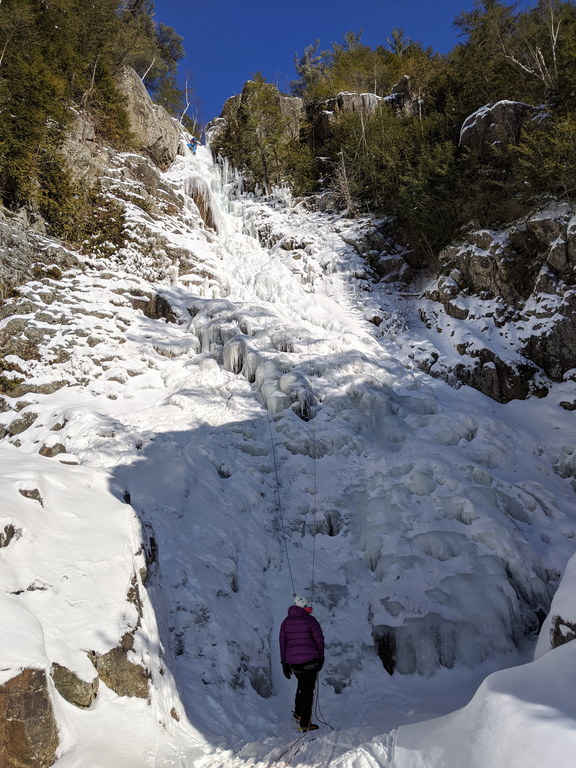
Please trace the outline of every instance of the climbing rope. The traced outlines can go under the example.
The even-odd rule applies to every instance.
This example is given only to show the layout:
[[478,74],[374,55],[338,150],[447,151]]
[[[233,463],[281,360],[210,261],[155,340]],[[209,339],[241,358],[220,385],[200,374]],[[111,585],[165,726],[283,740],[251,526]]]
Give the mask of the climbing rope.
[[312,424],[312,447],[313,469],[313,519],[312,534],[313,538],[312,555],[311,588],[311,602],[313,605],[315,590],[315,570],[316,548],[316,538],[317,530],[316,526],[317,510],[317,469],[316,460],[317,448],[314,416],[311,420]]
[[314,717],[318,722],[328,727],[333,731],[336,729],[328,723],[325,719],[321,711],[320,706],[320,686],[319,682],[320,678],[320,674],[318,674],[316,681],[315,700]]
[[[310,594],[310,602],[314,603],[315,591],[316,538],[317,530],[318,497],[317,478],[317,443],[314,417],[308,419],[311,423],[312,441],[313,480],[312,497],[312,525],[311,530],[313,540],[312,544]],[[288,546],[284,516],[284,512],[281,499],[279,470],[270,411],[267,410],[276,489],[276,496],[279,515],[281,532],[293,595],[297,595]],[[267,249],[268,263],[256,274],[263,274],[272,264],[273,260],[269,249]],[[275,305],[274,309],[277,315],[285,318],[291,324],[293,319]],[[244,286],[248,293],[257,304],[261,301],[249,285]],[[312,360],[310,352],[306,350],[305,355],[310,365]],[[224,178],[221,184],[224,188]]]
[[269,430],[272,449],[273,464],[276,482],[276,491],[278,508],[282,535],[285,551],[293,595],[297,594],[296,593],[290,558],[288,549],[284,518],[280,492],[280,484],[274,439],[272,429],[272,422],[270,413],[267,409]]
[[[275,478],[275,483],[277,503],[279,514],[281,531],[286,558],[292,589],[293,596],[297,595],[290,558],[280,491],[280,482],[277,457],[272,425],[272,419],[270,413],[267,408],[268,421]],[[311,418],[312,436],[313,483],[312,494],[312,537],[313,541],[312,546],[311,580],[310,585],[310,603],[313,604],[315,591],[316,532],[317,506],[317,467],[316,460],[317,449],[315,425],[314,418]],[[311,359],[308,353],[309,363]]]

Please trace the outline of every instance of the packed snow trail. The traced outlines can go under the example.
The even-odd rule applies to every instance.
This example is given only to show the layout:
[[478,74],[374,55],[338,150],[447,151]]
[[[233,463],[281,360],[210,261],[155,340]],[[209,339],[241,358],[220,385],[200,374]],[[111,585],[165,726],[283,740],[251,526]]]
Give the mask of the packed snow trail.
[[[446,713],[466,703],[489,672],[527,659],[522,637],[537,627],[538,611],[547,611],[551,588],[574,549],[576,526],[571,486],[554,472],[554,452],[574,447],[574,434],[551,398],[501,406],[470,389],[454,390],[411,367],[409,346],[401,346],[393,330],[408,323],[398,296],[373,281],[350,242],[362,240],[369,225],[244,196],[201,148],[195,157],[178,158],[165,177],[183,202],[180,212],[151,217],[129,203],[125,225],[134,231],[133,244],[114,258],[92,262],[85,271],[54,280],[54,297],[32,321],[41,325],[49,314],[62,323],[62,332],[46,343],[43,361],[28,362],[27,375],[41,383],[60,378],[70,385],[51,394],[27,396],[20,412],[36,418],[8,450],[30,461],[29,473],[39,472],[38,446],[66,446],[53,462],[79,462],[98,499],[111,518],[127,494],[142,526],[147,569],[144,609],[135,651],[152,672],[152,705],[104,692],[86,713],[62,704],[67,730],[59,768],[94,768],[94,732],[111,736],[101,763],[139,767],[273,765],[297,739],[290,713],[295,687],[281,675],[276,634],[293,595],[283,546],[287,546],[298,593],[308,590],[315,551],[315,610],[328,642],[320,689],[321,709],[336,732],[309,734],[289,756],[290,765],[391,766],[396,727]],[[62,639],[57,652],[79,668],[82,648],[111,647],[122,632],[112,611],[85,636]],[[50,622],[47,595],[40,591],[25,597],[41,624]],[[168,321],[142,314],[156,291],[169,306]],[[34,521],[30,499],[21,499],[8,476],[16,517]],[[58,527],[39,529],[35,546],[58,552]],[[63,526],[75,503],[55,495],[50,512]],[[117,582],[120,595],[135,571],[131,559]],[[40,301],[45,286],[30,283],[23,296]],[[385,672],[374,646],[398,669],[391,678]],[[111,554],[100,536],[94,553],[105,563]],[[122,742],[138,720],[138,748]],[[287,540],[282,537],[277,500],[280,491]],[[280,489],[273,468],[270,426],[279,469]],[[180,263],[159,270],[168,250]],[[378,327],[365,319],[375,313],[386,320]],[[92,606],[103,583],[94,577]],[[10,589],[26,589],[26,581],[16,584],[6,577]],[[415,338],[428,332],[414,321]],[[14,414],[0,413],[7,426]],[[100,489],[108,477],[109,497]]]

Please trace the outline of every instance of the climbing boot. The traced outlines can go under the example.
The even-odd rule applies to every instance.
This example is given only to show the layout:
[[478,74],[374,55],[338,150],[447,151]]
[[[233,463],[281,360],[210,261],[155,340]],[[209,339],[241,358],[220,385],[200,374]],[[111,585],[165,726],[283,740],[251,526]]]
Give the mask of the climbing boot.
[[319,729],[319,725],[312,723],[311,723],[307,726],[303,726],[301,725],[298,729],[299,732],[303,732],[312,731]]

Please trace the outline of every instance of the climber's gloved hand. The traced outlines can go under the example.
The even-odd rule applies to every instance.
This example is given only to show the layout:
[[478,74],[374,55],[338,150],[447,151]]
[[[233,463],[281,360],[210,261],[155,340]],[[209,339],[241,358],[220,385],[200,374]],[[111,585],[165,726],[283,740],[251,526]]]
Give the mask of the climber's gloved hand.
[[282,668],[284,676],[288,679],[290,679],[292,674],[292,672],[291,668],[289,664],[285,662],[282,662]]

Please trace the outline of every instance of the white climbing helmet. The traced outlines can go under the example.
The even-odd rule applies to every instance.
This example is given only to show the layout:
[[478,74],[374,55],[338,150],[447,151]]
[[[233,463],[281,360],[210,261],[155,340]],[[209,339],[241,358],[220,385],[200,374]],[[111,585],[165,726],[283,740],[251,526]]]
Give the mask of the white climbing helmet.
[[295,595],[294,598],[294,605],[304,608],[309,607],[309,603],[308,601],[304,596],[300,595]]

